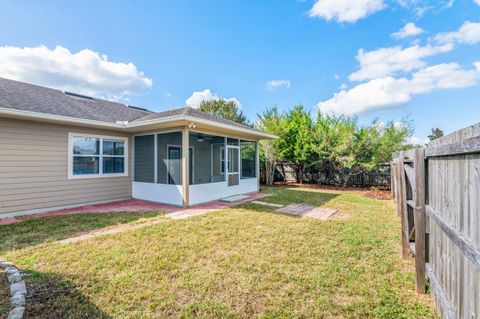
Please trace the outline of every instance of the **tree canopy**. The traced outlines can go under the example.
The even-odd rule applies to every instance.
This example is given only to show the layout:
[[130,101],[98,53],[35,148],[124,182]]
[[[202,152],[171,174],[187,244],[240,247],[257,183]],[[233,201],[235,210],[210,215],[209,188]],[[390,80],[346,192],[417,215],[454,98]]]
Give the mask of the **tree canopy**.
[[228,101],[224,99],[214,99],[209,101],[204,101],[199,105],[199,110],[205,112],[231,120],[240,123],[249,125],[248,119],[243,113],[235,101]]
[[296,165],[298,182],[302,182],[305,169],[314,166],[320,170],[329,170],[337,173],[342,176],[344,185],[352,175],[372,170],[391,160],[393,152],[407,148],[407,141],[413,132],[413,123],[405,119],[400,122],[394,122],[382,123],[375,119],[370,125],[360,125],[355,117],[336,116],[319,113],[315,119],[301,104],[286,112],[279,112],[277,108],[270,108],[258,117],[257,128],[279,136],[278,140],[263,142],[264,156],[263,160],[268,161],[269,169],[273,167],[272,163],[278,163],[287,162]]
[[431,129],[431,133],[432,134],[428,135],[428,139],[431,141],[444,136],[444,135],[443,131],[439,128],[433,128]]

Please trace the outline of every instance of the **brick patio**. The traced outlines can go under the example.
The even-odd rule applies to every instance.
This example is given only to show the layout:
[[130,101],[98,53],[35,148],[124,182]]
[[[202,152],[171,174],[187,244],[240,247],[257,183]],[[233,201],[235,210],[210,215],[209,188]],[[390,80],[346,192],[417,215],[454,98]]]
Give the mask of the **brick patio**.
[[53,211],[49,211],[16,217],[0,218],[0,225],[5,225],[14,223],[24,219],[51,216],[69,215],[83,213],[101,213],[124,212],[154,211],[167,213],[167,217],[174,219],[182,219],[229,207],[249,202],[268,196],[268,194],[262,193],[253,193],[248,195],[248,199],[247,199],[232,203],[217,201],[209,203],[197,205],[186,209],[182,207],[169,205],[134,199],[94,205],[90,205]]

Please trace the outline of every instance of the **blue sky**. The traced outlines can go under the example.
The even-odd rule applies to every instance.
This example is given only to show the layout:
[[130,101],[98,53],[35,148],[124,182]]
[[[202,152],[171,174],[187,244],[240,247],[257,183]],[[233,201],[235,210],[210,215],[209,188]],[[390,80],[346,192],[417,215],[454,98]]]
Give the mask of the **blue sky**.
[[[314,113],[320,107],[323,111],[341,114],[357,114],[361,122],[367,123],[377,116],[381,121],[396,120],[408,116],[416,122],[415,137],[423,141],[433,126],[449,132],[472,124],[480,120],[480,7],[479,0],[432,1],[412,0],[368,0],[348,1],[321,0],[313,1],[282,0],[246,1],[219,1],[2,1],[0,25],[0,76],[116,99],[158,111],[184,105],[194,92],[202,92],[189,99],[190,103],[214,96],[237,99],[251,121],[265,108],[275,105],[284,110],[301,103]],[[394,37],[408,22],[406,31]]]

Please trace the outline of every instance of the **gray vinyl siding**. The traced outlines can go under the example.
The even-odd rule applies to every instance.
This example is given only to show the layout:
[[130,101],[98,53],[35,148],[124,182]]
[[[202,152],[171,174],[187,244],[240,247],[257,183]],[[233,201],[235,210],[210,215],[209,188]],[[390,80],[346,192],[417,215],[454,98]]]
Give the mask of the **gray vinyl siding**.
[[211,183],[211,145],[208,141],[198,142],[195,136],[190,135],[189,144],[193,146],[194,152],[194,158],[193,162],[194,168],[194,184]]
[[144,135],[142,136],[136,136],[134,141],[135,153],[135,174],[134,174],[136,182],[141,182],[154,183],[154,135]]
[[225,173],[221,171],[221,154],[225,152],[225,144],[223,143],[215,143],[213,149],[213,161],[212,165],[213,173],[212,173],[215,177],[217,181],[221,180],[225,178]]
[[[0,118],[0,214],[6,213],[55,207],[128,198],[132,196],[131,169],[129,169],[129,176],[120,177],[77,179],[68,179],[68,132],[124,137],[130,136],[125,133],[103,130],[10,119]],[[131,162],[131,138],[129,144],[129,166]]]
[[158,183],[163,184],[168,183],[167,176],[168,150],[167,149],[168,145],[177,145],[181,147],[182,143],[182,132],[174,132],[170,133],[158,134],[157,152],[158,156]]

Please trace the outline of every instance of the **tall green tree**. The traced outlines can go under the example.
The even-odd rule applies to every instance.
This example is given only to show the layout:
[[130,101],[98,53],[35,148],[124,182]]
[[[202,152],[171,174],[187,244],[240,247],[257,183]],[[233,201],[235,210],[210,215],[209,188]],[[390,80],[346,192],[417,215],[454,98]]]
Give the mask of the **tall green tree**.
[[356,118],[352,118],[341,116],[324,115],[319,112],[315,125],[313,149],[317,155],[317,169],[326,173],[328,178],[333,173],[342,173],[344,168],[351,160],[351,155],[353,147],[353,139],[355,131],[357,128],[357,122]]
[[432,141],[439,138],[444,136],[444,135],[443,131],[439,128],[432,128],[431,130],[431,134],[427,136],[430,141]]
[[228,101],[224,99],[214,99],[209,101],[204,101],[199,105],[199,110],[205,112],[231,120],[240,123],[250,125],[247,118],[241,110],[235,101]]
[[378,119],[373,122],[372,127],[375,128],[377,133],[376,138],[378,142],[378,146],[374,155],[372,158],[372,165],[377,166],[381,164],[390,162],[394,152],[410,148],[408,144],[408,139],[412,136],[414,129],[413,121],[407,118],[397,122],[390,121],[383,125],[379,125]]
[[289,161],[295,165],[297,169],[296,175],[297,177],[297,182],[303,183],[304,170],[317,162],[317,158],[313,148],[313,132],[314,124],[310,112],[307,112],[302,105],[297,105],[285,115],[285,122],[283,126],[283,133],[279,140],[279,144],[281,159]]
[[[265,139],[260,141],[261,148],[260,149],[260,156],[261,162],[265,166],[266,180],[267,186],[271,186],[274,181],[274,169],[280,157],[279,139]],[[265,132],[279,136],[282,136],[283,132],[284,118],[284,114],[279,112],[278,107],[274,107],[266,109],[262,114],[258,114],[258,120],[256,124],[257,128]]]

